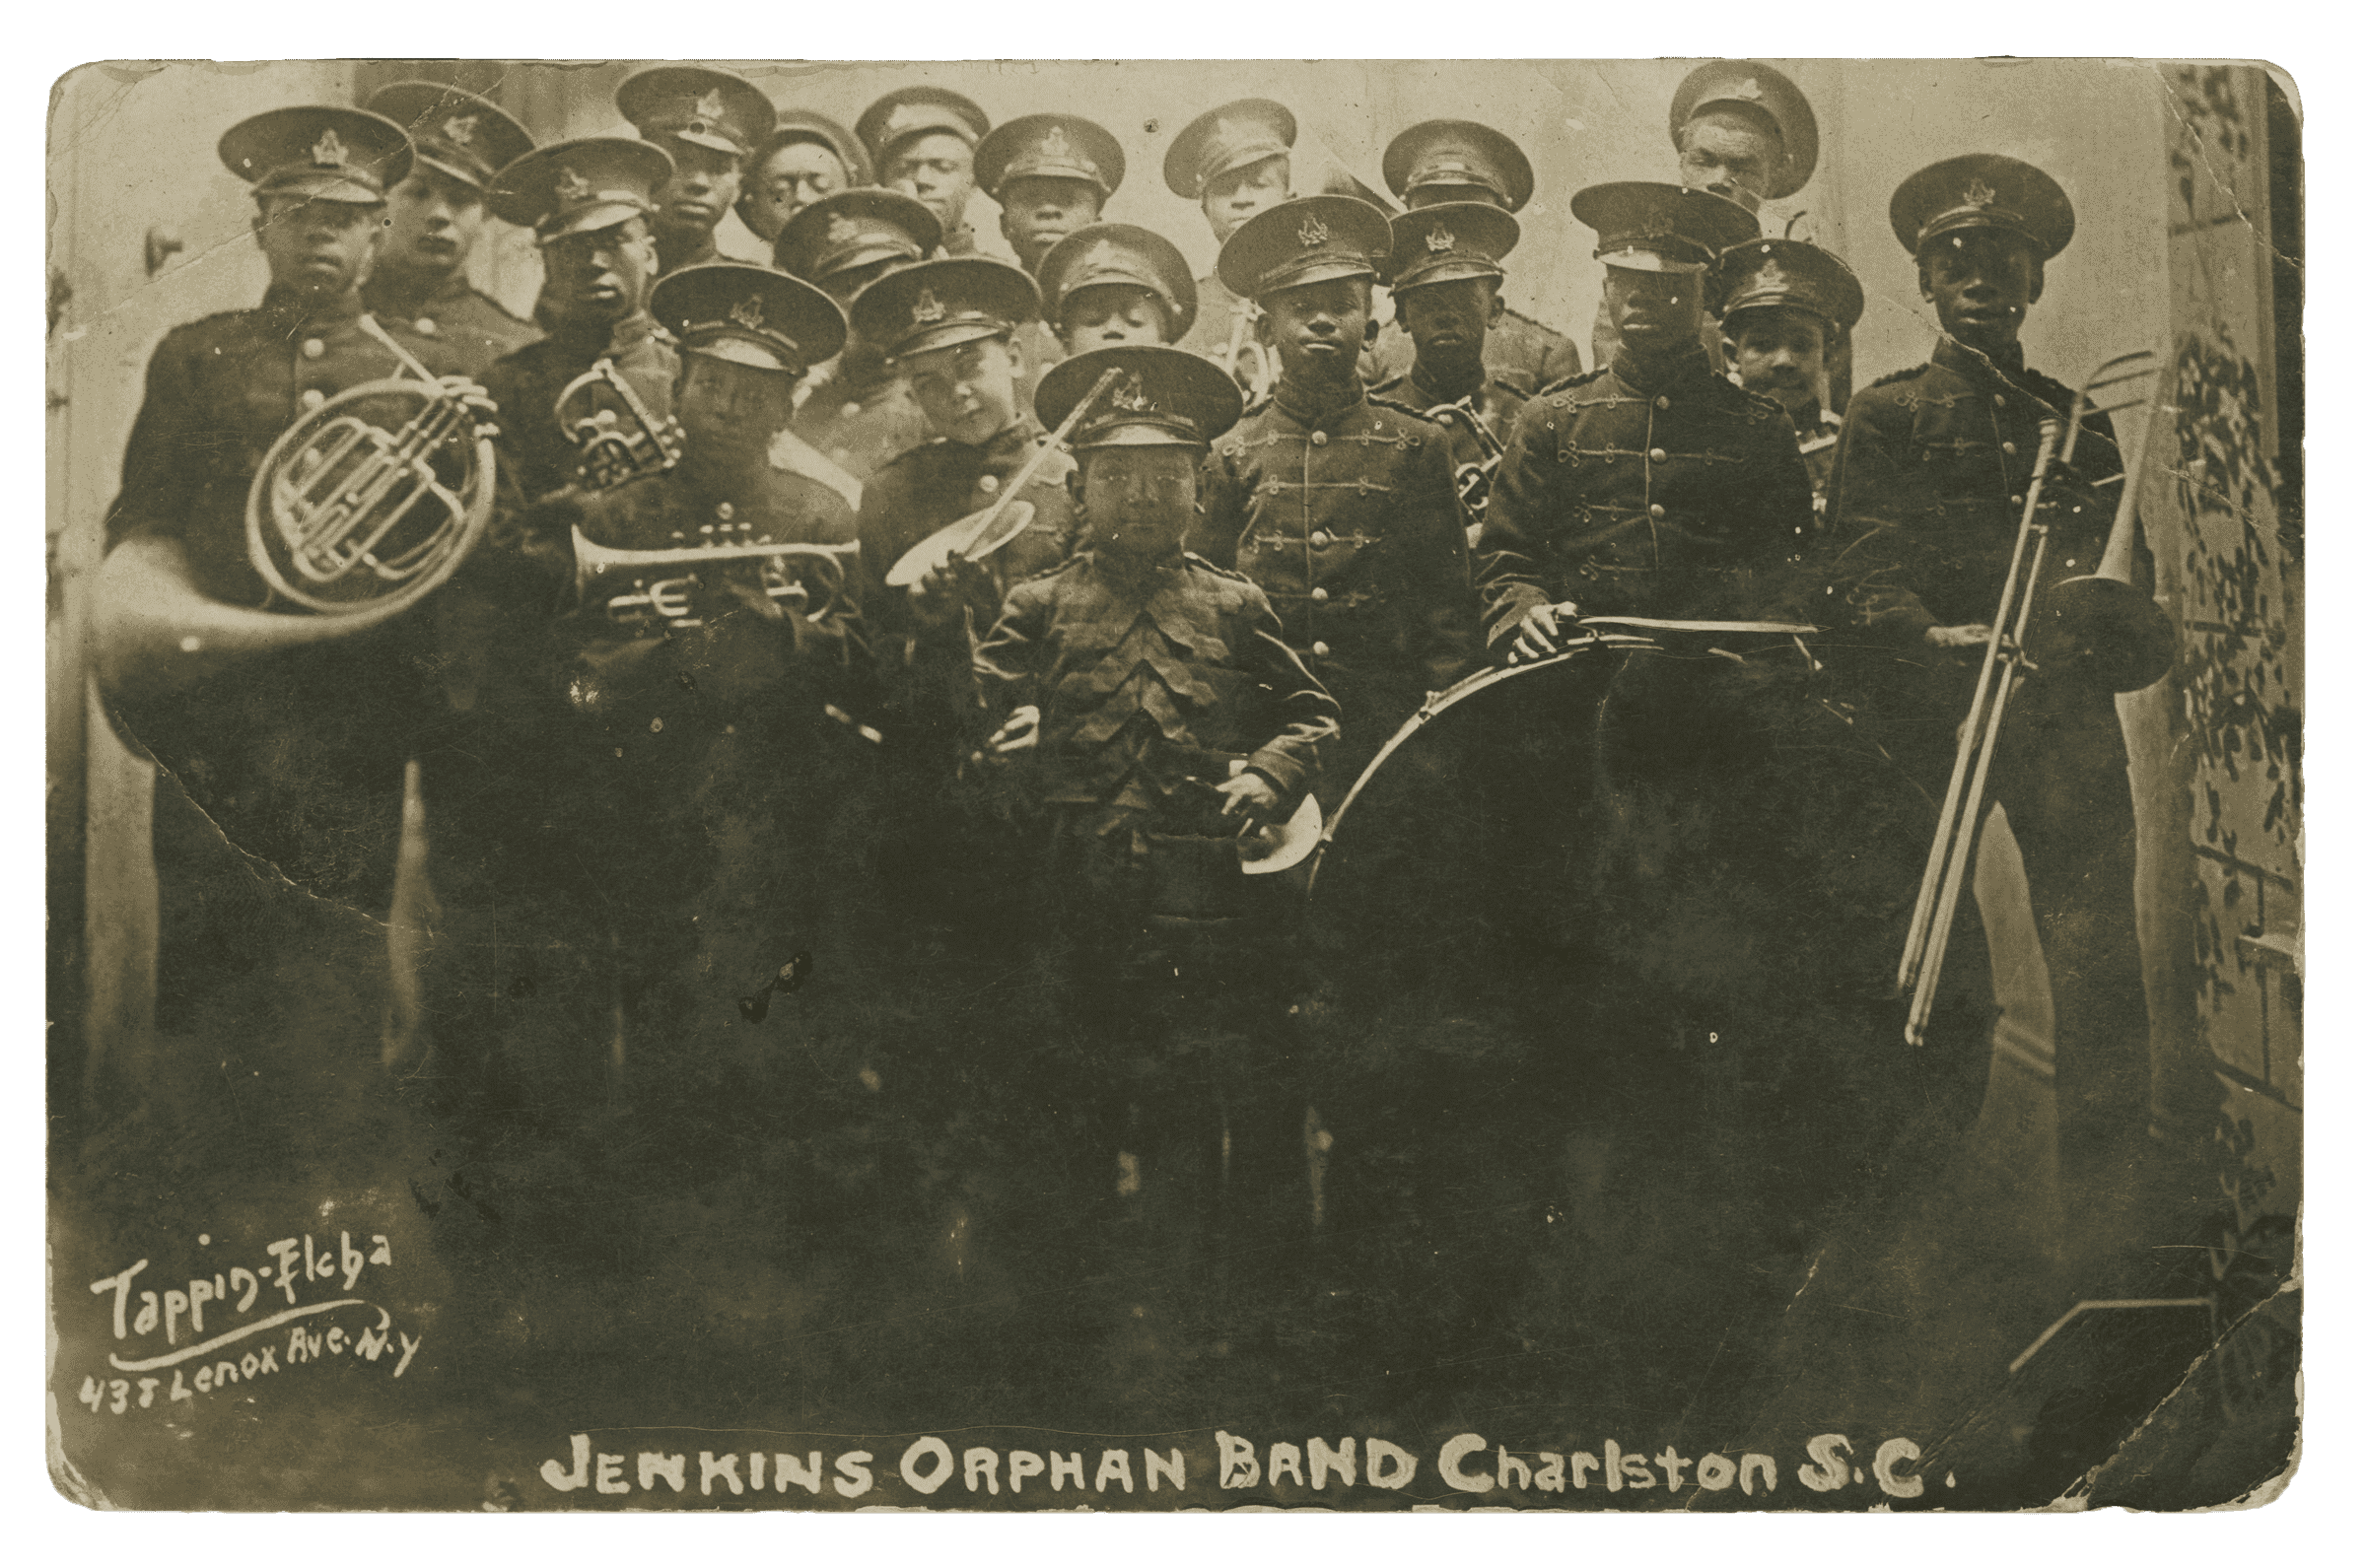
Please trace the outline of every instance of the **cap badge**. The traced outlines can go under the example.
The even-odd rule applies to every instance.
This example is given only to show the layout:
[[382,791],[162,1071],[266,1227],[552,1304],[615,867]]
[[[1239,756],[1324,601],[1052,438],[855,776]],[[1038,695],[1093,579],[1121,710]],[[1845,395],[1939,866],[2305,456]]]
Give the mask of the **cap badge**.
[[1256,139],[1263,127],[1257,121],[1234,119],[1219,119],[1217,125],[1214,139],[1221,146],[1231,146],[1243,144]]
[[323,130],[321,137],[311,148],[311,159],[313,166],[321,168],[344,168],[347,161],[346,149],[332,127]]
[[828,223],[825,238],[831,244],[840,244],[853,240],[861,232],[860,227],[849,217],[841,213],[832,215]]
[[710,91],[698,100],[691,108],[694,118],[692,129],[703,129],[706,124],[724,120],[725,112],[722,91],[718,88]]
[[471,145],[481,116],[469,114],[447,118],[443,127],[447,140],[463,147]]
[[1115,249],[1108,239],[1097,240],[1093,247],[1080,261],[1078,271],[1088,273],[1103,270],[1116,270],[1120,263]]
[[922,112],[911,104],[899,103],[889,114],[886,129],[890,135],[898,134],[920,121],[923,117]]
[[1637,228],[1640,238],[1656,239],[1671,238],[1677,233],[1673,215],[1663,209],[1649,214]]
[[1745,79],[1733,88],[1733,97],[1740,100],[1754,102],[1763,98],[1763,91],[1757,79],[1754,77]]
[[1316,217],[1308,216],[1297,229],[1297,237],[1302,247],[1312,249],[1330,240],[1330,228]]
[[1157,413],[1157,406],[1145,390],[1141,376],[1137,374],[1131,375],[1108,395],[1108,407],[1113,410],[1135,413]]
[[561,203],[575,203],[587,200],[592,195],[592,184],[571,168],[563,165],[558,168],[554,179],[554,191]]
[[760,297],[751,297],[733,306],[729,312],[730,319],[752,331],[762,329],[764,322],[764,313]]
[[944,306],[940,303],[930,289],[922,288],[912,307],[912,317],[915,324],[926,325],[943,320],[947,312]]
[[1455,245],[1455,237],[1440,226],[1433,229],[1426,239],[1425,243],[1428,251],[1434,254],[1450,251]]
[[1055,123],[1041,142],[1038,150],[1042,156],[1048,159],[1064,159],[1070,156],[1071,150],[1063,128]]
[[1996,199],[1996,193],[1987,183],[1976,177],[1963,193],[1963,201],[1970,206],[1983,208],[1993,205]]
[[1784,272],[1779,262],[1770,259],[1759,271],[1756,281],[1758,287],[1764,289],[1779,289],[1784,281]]

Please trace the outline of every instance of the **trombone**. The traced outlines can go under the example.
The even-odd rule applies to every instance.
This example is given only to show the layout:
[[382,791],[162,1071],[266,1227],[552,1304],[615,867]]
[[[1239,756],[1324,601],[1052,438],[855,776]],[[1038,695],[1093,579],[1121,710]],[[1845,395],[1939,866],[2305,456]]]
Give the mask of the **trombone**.
[[1897,976],[1897,993],[1912,996],[1905,1031],[1909,1045],[1923,1045],[1951,933],[1977,838],[1991,765],[2010,698],[2032,665],[2025,652],[2051,530],[2040,514],[2047,481],[2070,463],[2087,418],[2146,405],[2133,459],[2117,477],[2096,482],[2122,486],[2109,545],[2100,572],[2058,584],[2048,617],[2069,634],[2072,657],[2086,659],[2117,690],[2140,689],[2166,672],[2175,638],[2163,611],[2128,581],[2134,550],[2135,495],[2158,405],[2153,385],[2158,356],[2148,348],[2111,358],[2097,366],[2074,395],[2067,423],[2057,416],[2043,421],[2022,517],[1996,614],[1990,624],[1970,712],[1959,731],[1957,752]]

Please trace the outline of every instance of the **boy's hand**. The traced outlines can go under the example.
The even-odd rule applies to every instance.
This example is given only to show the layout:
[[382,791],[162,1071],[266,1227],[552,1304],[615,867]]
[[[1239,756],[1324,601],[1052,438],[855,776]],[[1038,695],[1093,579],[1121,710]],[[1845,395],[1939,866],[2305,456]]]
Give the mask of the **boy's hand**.
[[1225,798],[1220,813],[1227,816],[1245,812],[1262,818],[1271,816],[1277,812],[1281,802],[1280,793],[1269,780],[1256,772],[1245,771],[1228,779],[1217,787]]
[[1534,605],[1522,618],[1516,631],[1510,656],[1510,662],[1546,657],[1559,650],[1562,622],[1565,616],[1573,618],[1576,610],[1573,603]]
[[1005,755],[1036,747],[1040,737],[1040,709],[1034,705],[1025,705],[1014,709],[1006,720],[989,738],[989,745],[997,755]]

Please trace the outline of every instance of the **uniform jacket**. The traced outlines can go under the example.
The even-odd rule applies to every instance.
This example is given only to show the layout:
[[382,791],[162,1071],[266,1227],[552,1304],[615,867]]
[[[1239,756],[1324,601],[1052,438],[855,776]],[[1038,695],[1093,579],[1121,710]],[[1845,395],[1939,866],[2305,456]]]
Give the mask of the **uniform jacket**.
[[[1391,723],[1459,676],[1475,652],[1476,620],[1462,513],[1453,490],[1451,444],[1444,431],[1408,409],[1371,399],[1357,381],[1350,399],[1322,410],[1301,403],[1288,385],[1218,440],[1203,467],[1200,506],[1191,548],[1216,564],[1240,570],[1266,593],[1280,618],[1289,645],[1357,719]],[[1385,737],[1356,735],[1357,745]]]
[[[1501,318],[1489,328],[1483,354],[1483,367],[1488,377],[1526,399],[1548,384],[1582,374],[1583,366],[1577,346],[1565,335],[1507,307]],[[1392,320],[1382,326],[1371,357],[1371,379],[1377,392],[1410,373],[1416,357],[1415,345],[1402,325]]]
[[[2017,354],[2001,365],[1944,336],[1928,364],[1879,380],[1852,398],[1836,456],[1827,517],[1835,585],[1859,621],[1911,642],[1927,626],[1984,623],[1994,618],[2020,522],[2043,419],[2067,415],[2072,389],[2023,367]],[[2120,474],[2121,460],[2108,416],[2090,416],[2072,460],[2081,484],[2049,486],[2046,510],[2052,526],[2043,578],[2049,582],[2094,571],[2100,560],[2117,507],[2117,486],[2098,492],[2089,487]],[[2151,555],[2139,547],[2136,585],[2151,588]]]
[[385,272],[373,277],[364,289],[364,303],[378,319],[406,327],[411,334],[443,343],[456,356],[462,373],[480,380],[494,363],[542,336],[538,327],[512,314],[490,296],[472,287],[463,271],[455,271],[428,290],[405,286],[407,281]]
[[858,343],[850,347],[827,372],[814,380],[791,427],[803,441],[864,481],[896,458],[934,439],[927,419],[911,395],[907,383],[874,349]]
[[[1261,392],[1271,388],[1259,384],[1270,377],[1270,354],[1258,340],[1255,325],[1256,307],[1233,292],[1213,274],[1196,281],[1198,307],[1192,327],[1173,346],[1207,358],[1233,374],[1244,389],[1258,384]],[[1227,350],[1234,341],[1235,321],[1245,312],[1249,319],[1240,326],[1238,349],[1231,364],[1225,364]]]
[[[982,445],[969,445],[938,438],[893,459],[866,482],[859,521],[866,605],[875,610],[883,625],[893,626],[905,595],[884,585],[885,575],[907,551],[949,523],[996,503],[1006,484],[1047,443],[1047,435],[1030,414]],[[999,584],[1009,584],[1057,565],[1069,554],[1075,527],[1074,509],[1064,481],[1075,463],[1063,452],[1048,459],[1020,499],[1032,504],[1035,515],[1024,531],[987,560]],[[990,607],[979,624],[993,619]]]
[[1186,777],[1223,779],[1218,757],[1241,757],[1291,802],[1319,770],[1321,749],[1338,731],[1338,706],[1292,651],[1264,594],[1249,580],[1189,554],[1137,575],[1115,572],[1102,554],[1087,551],[1013,587],[991,636],[977,648],[976,667],[997,716],[1029,703],[1042,709],[1036,764],[1045,800],[1152,809]]
[[1705,356],[1689,352],[1664,365],[1641,366],[1621,353],[1610,368],[1549,388],[1521,409],[1493,490],[1478,551],[1490,642],[1504,637],[1533,605],[1573,601],[1581,613],[1676,618],[1748,618],[1768,612],[1769,581],[1788,556],[1803,548],[1812,525],[1811,490],[1785,410],[1712,373]]
[[500,360],[486,373],[484,384],[501,408],[500,454],[506,470],[504,489],[522,502],[531,502],[573,481],[578,466],[578,452],[563,437],[555,416],[556,399],[568,384],[603,356],[613,357],[655,418],[668,418],[679,358],[671,337],[645,313],[590,332],[559,330]]
[[[1426,413],[1445,403],[1458,403],[1472,413],[1499,445],[1506,445],[1519,409],[1528,401],[1528,396],[1503,379],[1489,375],[1477,390],[1460,398],[1449,398],[1423,383],[1417,374],[1410,371],[1373,386],[1373,396]],[[1494,454],[1460,418],[1439,417],[1435,420],[1447,434],[1459,491],[1466,468],[1487,463]]]
[[[208,593],[235,604],[261,604],[267,590],[247,562],[244,515],[249,485],[271,445],[287,429],[329,397],[371,380],[411,375],[396,355],[364,328],[360,296],[308,307],[275,287],[259,308],[217,314],[169,331],[150,359],[144,399],[125,448],[122,488],[106,521],[109,545],[138,530],[182,540],[197,581]],[[446,343],[387,327],[387,334],[434,375],[465,374],[459,356]]]

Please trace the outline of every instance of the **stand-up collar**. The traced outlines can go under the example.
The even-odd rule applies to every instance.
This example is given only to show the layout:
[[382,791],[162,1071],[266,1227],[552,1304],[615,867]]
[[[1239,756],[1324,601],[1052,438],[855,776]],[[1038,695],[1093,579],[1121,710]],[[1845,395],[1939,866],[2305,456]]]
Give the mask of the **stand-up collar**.
[[2023,346],[2015,340],[2002,355],[1991,355],[1943,334],[1933,352],[1932,362],[1966,376],[1976,376],[1985,374],[2015,381],[2026,374]]
[[1632,357],[1623,344],[1614,351],[1611,368],[1621,381],[1643,390],[1655,392],[1712,375],[1705,351],[1696,342],[1667,357],[1646,362]]
[[267,290],[261,307],[262,312],[272,323],[290,331],[335,327],[352,322],[363,312],[364,305],[359,289],[335,297],[306,299],[293,290],[274,285]]
[[1277,384],[1274,396],[1275,405],[1288,417],[1307,427],[1318,426],[1361,405],[1364,400],[1364,387],[1359,375],[1351,375],[1344,386],[1307,387],[1296,383],[1286,375]]

